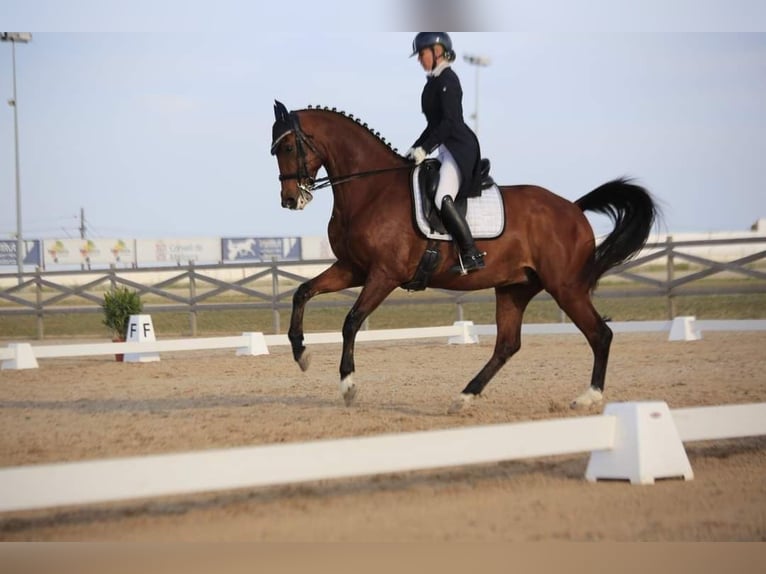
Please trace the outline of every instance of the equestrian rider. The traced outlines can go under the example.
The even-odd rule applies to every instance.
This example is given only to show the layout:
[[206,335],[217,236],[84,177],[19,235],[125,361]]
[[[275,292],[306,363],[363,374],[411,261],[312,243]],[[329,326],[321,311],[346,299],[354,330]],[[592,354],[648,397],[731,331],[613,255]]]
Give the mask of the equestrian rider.
[[456,198],[471,197],[480,194],[480,149],[477,137],[463,119],[461,83],[450,65],[455,58],[450,37],[446,32],[420,32],[415,36],[411,57],[418,53],[418,59],[427,74],[427,80],[421,96],[421,105],[427,121],[426,128],[407,153],[407,157],[414,160],[417,166],[435,150],[441,163],[439,184],[435,198],[436,205],[446,228],[456,241],[460,251],[460,264],[452,267],[453,272],[464,274],[484,267],[483,253],[478,250],[466,221],[454,204]]

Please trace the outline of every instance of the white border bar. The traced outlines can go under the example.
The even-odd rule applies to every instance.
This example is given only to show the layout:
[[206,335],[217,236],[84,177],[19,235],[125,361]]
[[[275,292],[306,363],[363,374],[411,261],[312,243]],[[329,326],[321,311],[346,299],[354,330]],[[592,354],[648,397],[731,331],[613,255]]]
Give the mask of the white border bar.
[[615,416],[591,416],[532,422],[332,440],[93,461],[39,465],[0,469],[0,512],[27,510],[57,506],[72,505],[273,485],[493,462],[550,455],[566,454],[612,448],[615,432]]
[[[498,425],[353,438],[102,460],[0,468],[0,512],[15,511],[241,488],[280,485],[309,481],[477,464],[536,457],[608,450],[618,447],[617,416],[600,415]],[[682,442],[766,435],[766,403],[676,409],[670,412]]]
[[680,438],[684,442],[766,435],[766,403],[700,407],[676,409],[671,410]]
[[[250,340],[246,335],[239,336],[178,339],[138,342],[94,343],[63,345],[30,345],[36,359],[47,358],[139,353],[148,353],[236,348],[248,347]],[[458,337],[465,334],[465,326],[457,322],[452,325],[435,327],[361,331],[356,335],[359,342],[404,340],[422,338]],[[695,327],[701,331],[766,331],[766,320],[695,320]],[[672,321],[636,321],[632,322],[610,322],[609,326],[615,333],[670,332]],[[576,334],[580,331],[571,323],[552,323],[548,324],[522,324],[522,334]],[[342,343],[342,332],[325,332],[305,334],[305,344]],[[496,336],[496,325],[471,325],[467,328],[474,336]],[[285,346],[290,344],[287,335],[264,335],[266,346]],[[0,347],[0,362],[15,359],[14,349]]]

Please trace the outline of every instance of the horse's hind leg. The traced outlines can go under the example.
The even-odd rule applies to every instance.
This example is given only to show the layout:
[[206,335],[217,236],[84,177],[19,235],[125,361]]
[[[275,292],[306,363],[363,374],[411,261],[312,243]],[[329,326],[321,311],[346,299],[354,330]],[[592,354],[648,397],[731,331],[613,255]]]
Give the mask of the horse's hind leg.
[[571,402],[570,407],[575,408],[584,408],[602,401],[611,342],[613,335],[611,330],[592,304],[589,290],[578,291],[573,289],[560,291],[552,294],[562,309],[585,336],[592,350],[594,359],[590,385],[588,389]]
[[361,285],[362,281],[356,280],[353,271],[337,262],[314,278],[300,285],[294,294],[290,325],[287,336],[290,341],[294,359],[299,365],[303,371],[307,371],[309,364],[309,356],[303,343],[304,337],[303,323],[305,307],[309,300],[320,293],[336,292],[351,287]]
[[494,351],[490,359],[481,370],[468,384],[447,410],[450,414],[459,411],[471,402],[475,396],[479,395],[494,376],[510,358],[521,348],[521,336],[522,316],[530,300],[540,289],[540,285],[536,284],[503,286],[495,288],[496,300],[496,313],[497,335]]

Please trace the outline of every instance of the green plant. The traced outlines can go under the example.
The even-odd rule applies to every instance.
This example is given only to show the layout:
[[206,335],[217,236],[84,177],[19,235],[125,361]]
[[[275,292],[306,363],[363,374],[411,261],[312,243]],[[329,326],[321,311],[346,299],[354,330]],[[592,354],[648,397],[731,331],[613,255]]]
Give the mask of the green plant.
[[103,324],[113,331],[114,338],[125,339],[130,317],[132,315],[141,313],[143,306],[140,297],[136,291],[132,291],[122,285],[105,292],[102,307],[104,314]]

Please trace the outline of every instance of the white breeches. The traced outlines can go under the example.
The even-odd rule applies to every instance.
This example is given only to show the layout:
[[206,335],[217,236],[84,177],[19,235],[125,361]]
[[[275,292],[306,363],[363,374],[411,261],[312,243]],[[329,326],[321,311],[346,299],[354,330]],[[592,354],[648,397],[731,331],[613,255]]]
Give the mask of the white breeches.
[[437,157],[441,162],[440,175],[440,179],[435,198],[435,205],[440,209],[444,197],[449,196],[454,200],[460,187],[461,181],[461,175],[457,164],[453,156],[445,146],[442,145],[437,148]]

